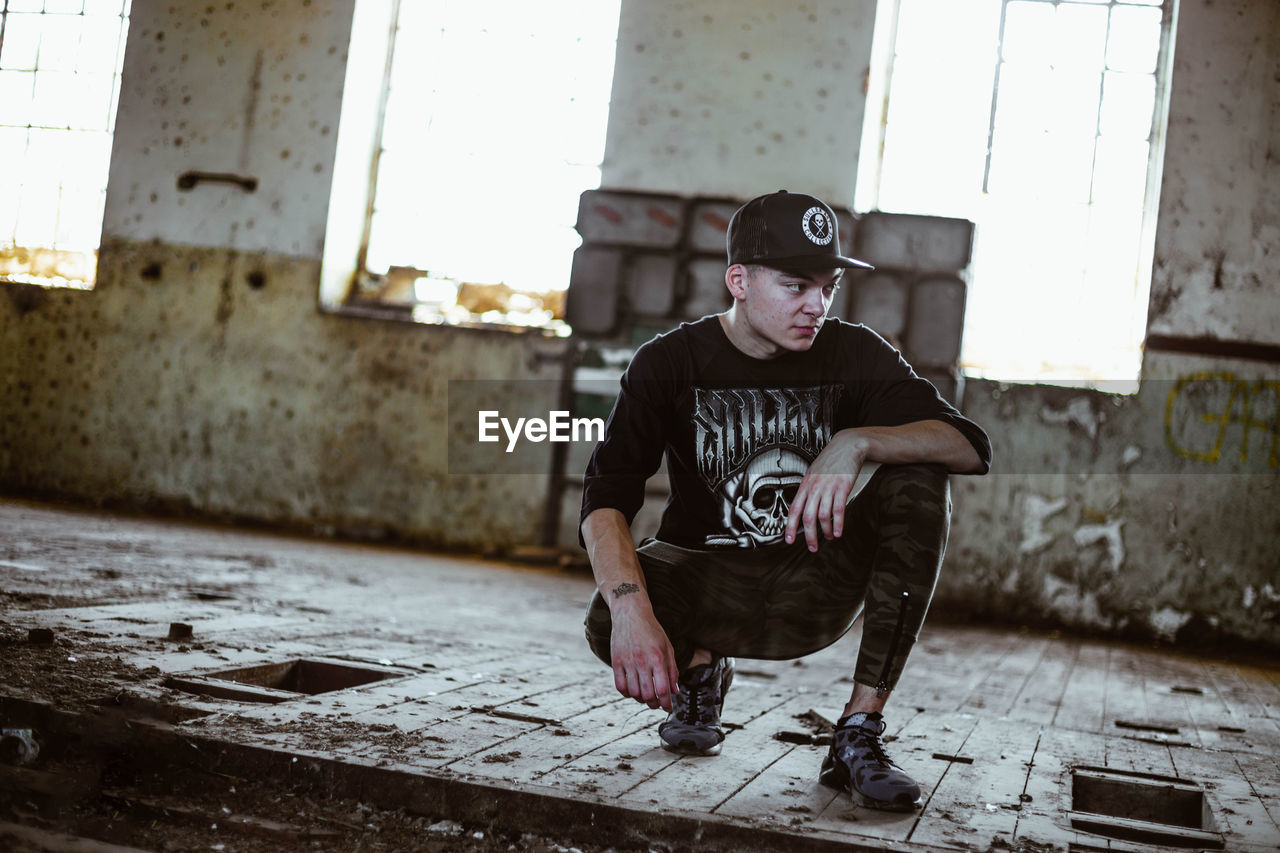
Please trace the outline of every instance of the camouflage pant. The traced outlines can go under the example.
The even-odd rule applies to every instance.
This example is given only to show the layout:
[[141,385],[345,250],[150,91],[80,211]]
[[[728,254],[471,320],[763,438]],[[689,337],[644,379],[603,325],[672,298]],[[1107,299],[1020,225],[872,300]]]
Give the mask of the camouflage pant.
[[[808,551],[804,541],[752,549],[693,550],[650,539],[636,549],[656,616],[672,642],[681,669],[699,646],[726,656],[777,660],[801,657],[831,645],[848,630],[865,607],[863,634],[854,676],[862,684],[890,691],[896,684],[925,617],[941,565],[949,530],[951,505],[946,470],[940,465],[882,465],[847,509],[844,534],[837,540],[823,541],[815,554]],[[597,590],[587,608],[586,633],[591,650],[606,663],[610,663],[610,610]]]

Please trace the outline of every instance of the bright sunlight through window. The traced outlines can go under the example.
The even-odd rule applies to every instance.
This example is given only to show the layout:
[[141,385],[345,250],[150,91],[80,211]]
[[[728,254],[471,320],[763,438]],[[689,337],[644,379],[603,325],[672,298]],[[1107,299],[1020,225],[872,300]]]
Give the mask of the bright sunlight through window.
[[977,223],[961,366],[969,373],[1004,380],[1085,384],[1138,377],[1149,287],[1154,177],[1152,149],[1159,123],[1166,12],[1159,0],[899,0],[877,205],[885,211],[964,217]]
[[[579,194],[599,184],[619,16],[619,0],[561,0],[554,5],[504,0],[400,3],[365,270],[380,276],[399,266],[416,278],[416,319],[438,322],[486,321],[527,325],[552,325],[552,309],[536,295],[566,289],[574,250],[581,242],[574,229]],[[502,308],[482,309],[457,303],[459,288],[469,284],[502,285],[509,290]]]
[[14,282],[88,289],[93,286],[102,225],[112,137],[129,14],[129,0],[8,0],[0,5],[0,175],[0,279]]

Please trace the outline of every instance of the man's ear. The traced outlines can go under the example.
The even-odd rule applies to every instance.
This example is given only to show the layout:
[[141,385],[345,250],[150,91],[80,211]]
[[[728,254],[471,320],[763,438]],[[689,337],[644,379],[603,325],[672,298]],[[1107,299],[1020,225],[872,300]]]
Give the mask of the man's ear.
[[747,279],[749,274],[745,264],[733,264],[728,267],[725,274],[726,285],[734,301],[740,301],[745,300]]

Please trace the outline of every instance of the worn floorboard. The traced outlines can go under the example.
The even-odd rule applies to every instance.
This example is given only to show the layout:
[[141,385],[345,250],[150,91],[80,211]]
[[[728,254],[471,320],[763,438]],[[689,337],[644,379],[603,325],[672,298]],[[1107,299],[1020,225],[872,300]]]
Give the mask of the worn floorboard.
[[[729,732],[720,757],[681,757],[660,748],[656,727],[666,715],[617,696],[610,672],[591,655],[582,639],[582,609],[593,586],[586,575],[384,548],[369,548],[0,502],[0,524],[15,541],[0,569],[0,589],[18,596],[84,588],[82,607],[68,591],[52,609],[0,613],[0,630],[19,638],[31,627],[48,627],[79,650],[98,647],[151,672],[147,679],[112,687],[111,693],[184,706],[193,718],[175,725],[193,735],[445,780],[581,799],[585,813],[605,802],[647,813],[677,813],[813,839],[836,839],[904,851],[965,850],[1153,851],[1157,848],[1072,827],[1072,771],[1083,768],[1174,777],[1202,786],[1226,850],[1275,851],[1280,840],[1280,668],[1025,630],[927,624],[885,714],[888,753],[923,785],[925,806],[908,815],[867,810],[816,781],[827,746],[796,742],[812,731],[812,713],[834,721],[848,697],[862,627],[802,662],[742,661],[723,713]],[[267,705],[166,691],[164,678],[318,657],[401,676]],[[193,625],[189,641],[166,640],[172,621]],[[33,685],[3,685],[16,696]]]

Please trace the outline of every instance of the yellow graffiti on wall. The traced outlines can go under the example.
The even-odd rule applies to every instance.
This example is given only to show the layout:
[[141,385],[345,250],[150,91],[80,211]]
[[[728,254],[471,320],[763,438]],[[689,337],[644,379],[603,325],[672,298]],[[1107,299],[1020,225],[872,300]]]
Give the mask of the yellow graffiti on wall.
[[[1280,467],[1280,381],[1255,381],[1251,383],[1229,372],[1196,372],[1179,377],[1168,395],[1165,408],[1165,435],[1168,446],[1181,457],[1217,464],[1221,456],[1228,425],[1239,424],[1242,428],[1240,462],[1247,462],[1251,429],[1259,429],[1271,434],[1268,462],[1271,467]],[[1211,389],[1200,387],[1198,391],[1212,391],[1216,399],[1225,390],[1225,403],[1219,411],[1200,412],[1200,422],[1217,425],[1216,437],[1210,450],[1200,451],[1182,447],[1174,436],[1175,406],[1182,394],[1196,383],[1214,383]],[[1264,396],[1273,393],[1277,402],[1276,412],[1271,422],[1255,418],[1254,413],[1260,395]]]

